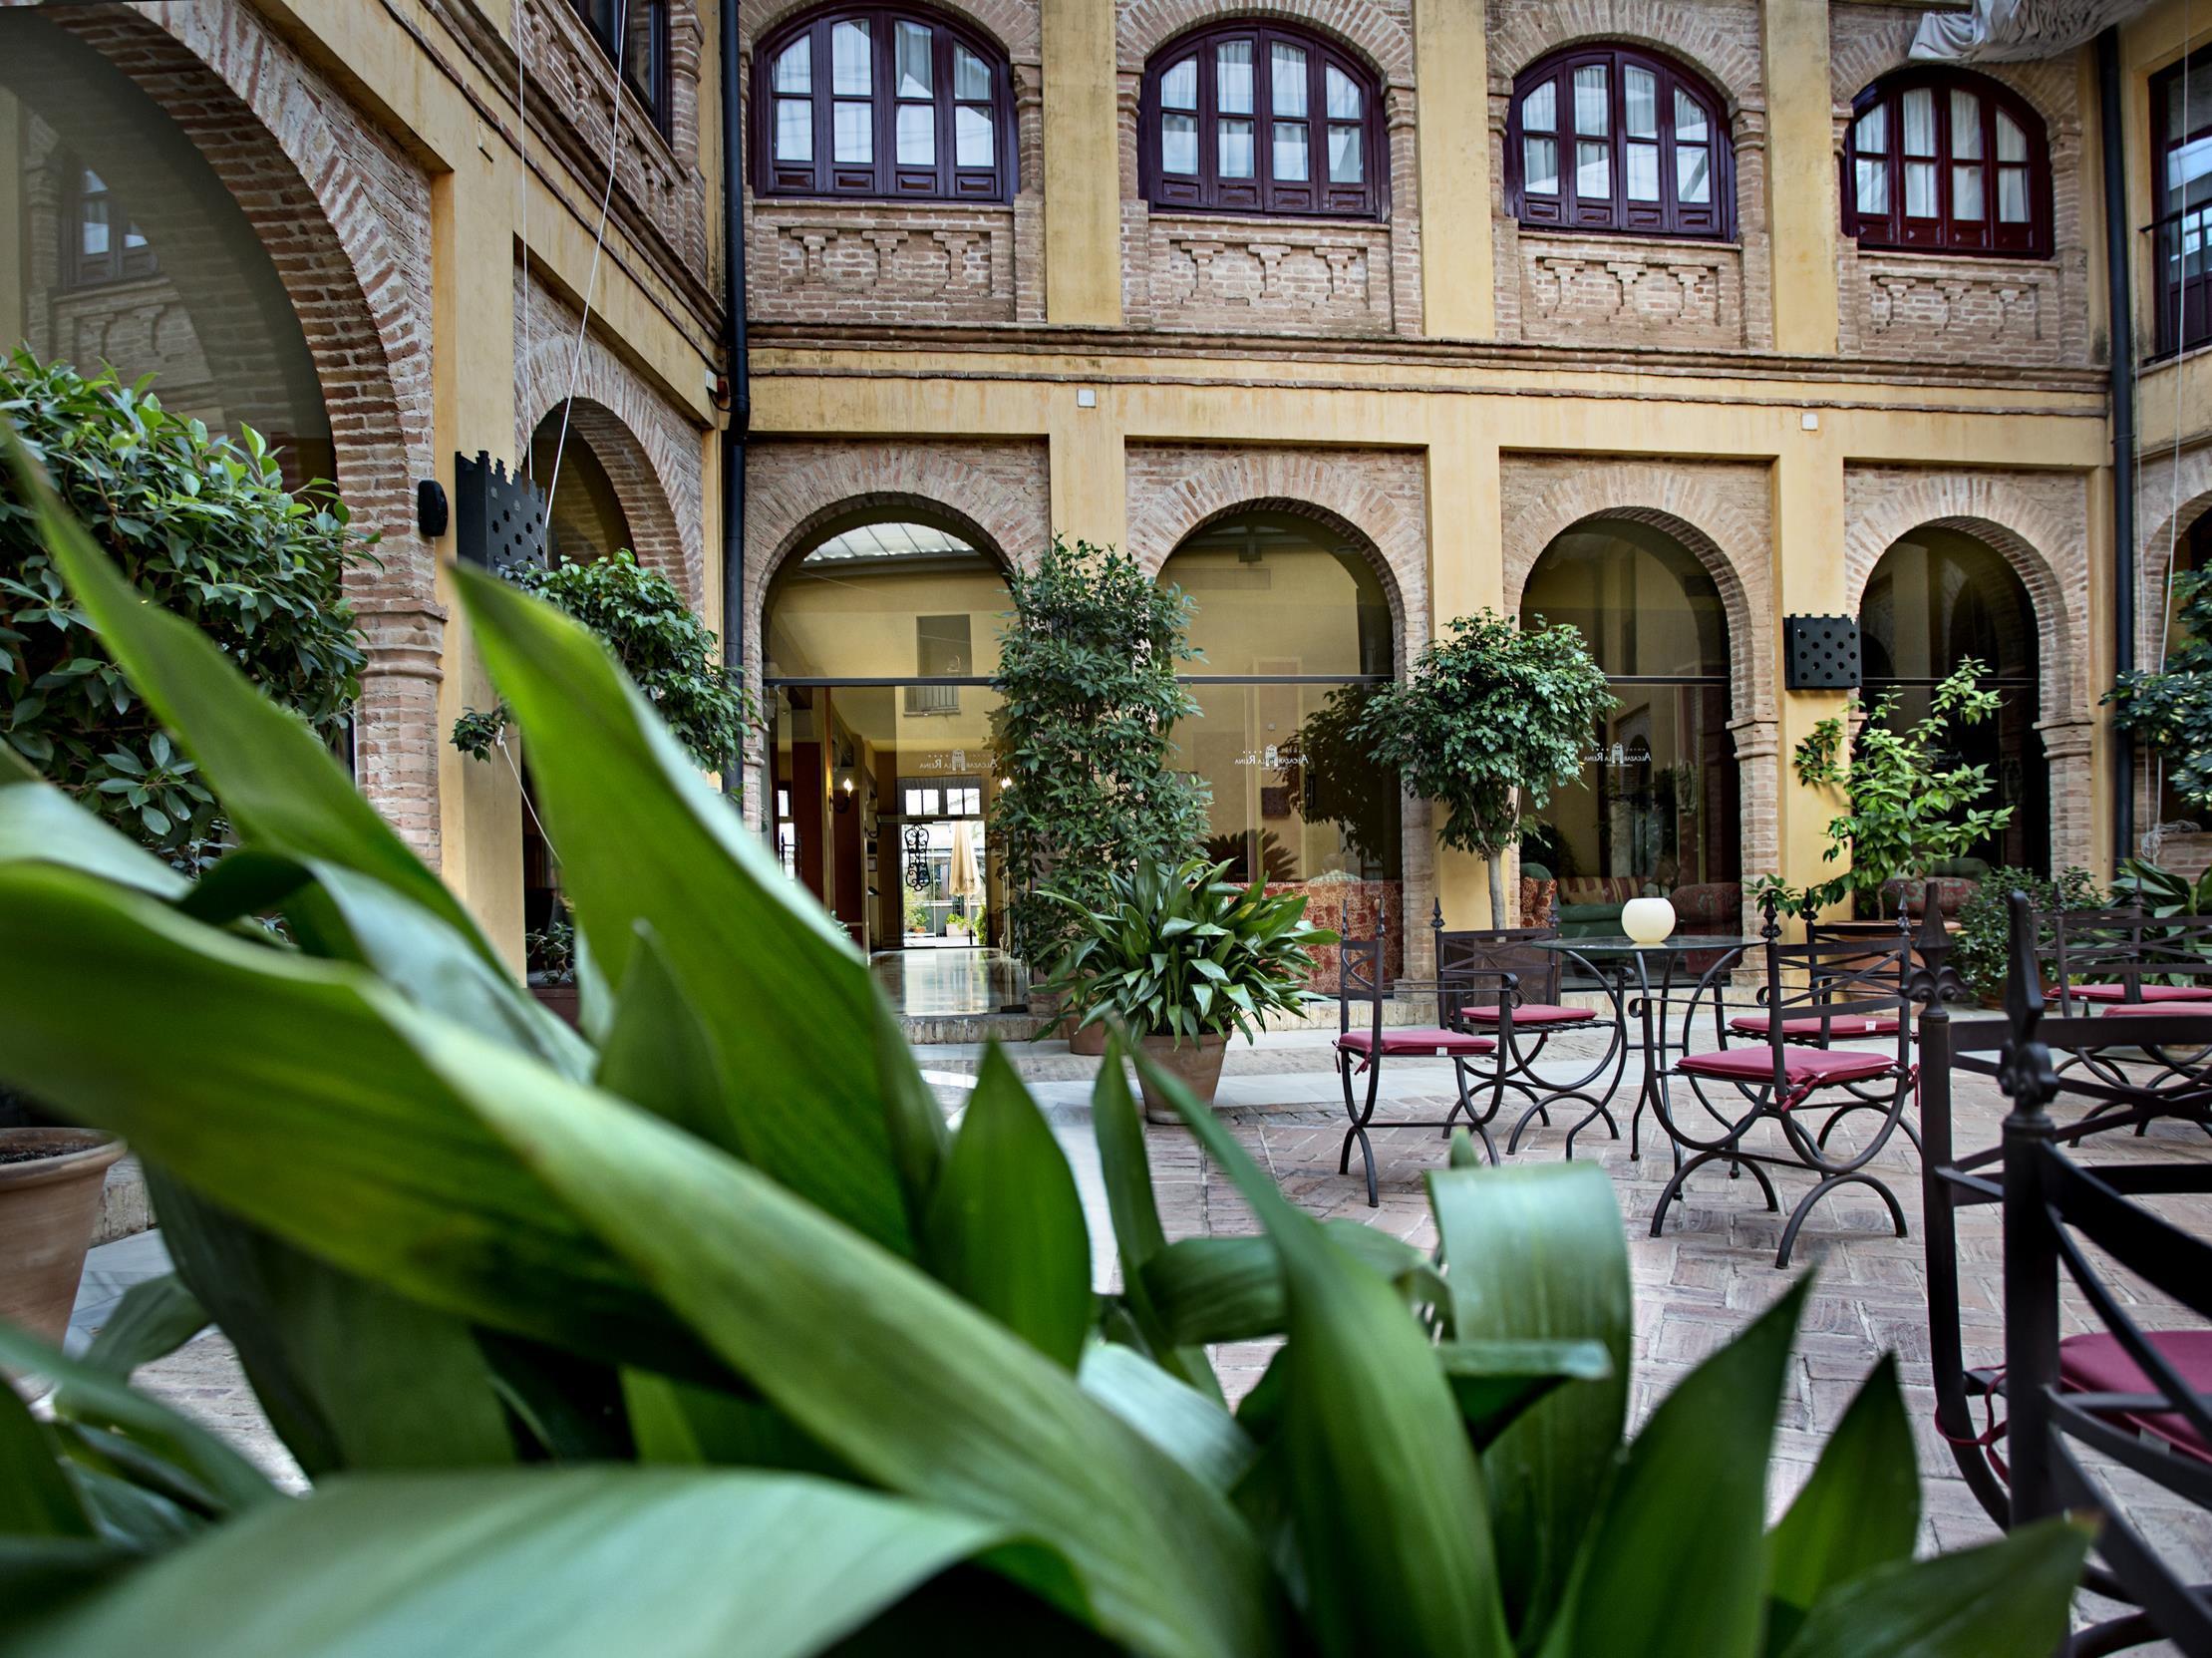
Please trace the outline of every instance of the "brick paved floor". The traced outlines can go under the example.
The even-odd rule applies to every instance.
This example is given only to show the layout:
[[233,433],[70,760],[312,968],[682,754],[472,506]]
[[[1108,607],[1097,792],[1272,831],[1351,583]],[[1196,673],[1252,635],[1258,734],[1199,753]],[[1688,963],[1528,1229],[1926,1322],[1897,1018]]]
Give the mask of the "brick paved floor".
[[[1653,1206],[1673,1163],[1648,1136],[1640,1162],[1599,1130],[1578,1140],[1577,1151],[1609,1172],[1622,1205],[1637,1296],[1632,1411],[1639,1423],[1687,1371],[1772,1300],[1793,1273],[1818,1270],[1780,1418],[1769,1503],[1777,1514],[1794,1492],[1867,1370],[1884,1349],[1901,1354],[1927,1492],[1923,1546],[1957,1547],[1995,1534],[1931,1426],[1918,1157],[1900,1135],[1874,1163],[1905,1209],[1909,1235],[1896,1238],[1876,1198],[1848,1187],[1813,1211],[1788,1274],[1771,1265],[1783,1216],[1767,1212],[1753,1183],[1706,1170],[1657,1239],[1648,1235]],[[1381,1226],[1424,1248],[1435,1242],[1421,1180],[1445,1155],[1432,1131],[1377,1131],[1381,1203],[1369,1209],[1358,1172],[1336,1173],[1342,1117],[1323,1032],[1266,1037],[1258,1048],[1231,1047],[1222,1097],[1233,1131],[1306,1210]],[[237,1439],[258,1462],[296,1483],[289,1459],[267,1429],[225,1343],[209,1335],[141,1374],[141,1383]],[[1011,1050],[1067,1147],[1092,1213],[1102,1284],[1114,1273],[1086,1105],[1098,1062],[1069,1056],[1059,1043]],[[1169,1236],[1251,1232],[1251,1214],[1185,1130],[1149,1126],[1146,1139]],[[1962,1217],[1961,1272],[1971,1363],[1994,1362],[1999,1349],[1997,1211],[1981,1207]],[[2121,1476],[2112,1489],[2148,1538],[2203,1579],[2212,1576],[2212,1529],[2204,1517]],[[1411,1117],[1441,1117],[1447,1103],[1447,1068],[1394,1063],[1388,1076],[1389,1109]],[[2095,1161],[2212,1158],[2212,1140],[2168,1126],[2144,1141],[2113,1137],[2094,1143]],[[1961,1078],[1955,1107],[1961,1151],[1995,1143],[2004,1104],[1992,1085]],[[980,1050],[949,1047],[922,1051],[926,1073],[949,1109],[958,1109]],[[1213,1354],[1228,1391],[1238,1396],[1256,1380],[1270,1353],[1267,1344],[1233,1344]],[[2200,1234],[2212,1234],[2212,1198],[2156,1199],[2166,1214]],[[1534,1132],[1518,1157],[1545,1161],[1560,1157],[1563,1128]],[[1776,1173],[1784,1214],[1810,1177]],[[2158,1323],[2156,1295],[2121,1277],[2117,1283]],[[2068,1303],[2067,1329],[2087,1327],[2079,1305]]]

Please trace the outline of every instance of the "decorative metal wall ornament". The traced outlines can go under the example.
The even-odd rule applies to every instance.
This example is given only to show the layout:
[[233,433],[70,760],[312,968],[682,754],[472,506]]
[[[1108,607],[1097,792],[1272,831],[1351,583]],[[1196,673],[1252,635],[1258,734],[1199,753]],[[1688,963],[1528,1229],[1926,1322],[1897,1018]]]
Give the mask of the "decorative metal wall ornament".
[[932,889],[935,880],[926,857],[930,849],[930,834],[927,826],[917,824],[908,828],[902,836],[906,851],[905,883],[918,892]]
[[1846,615],[1794,615],[1784,617],[1786,690],[1857,689],[1862,683],[1862,643],[1856,619]]
[[500,574],[525,565],[545,566],[548,559],[548,501],[532,480],[518,473],[509,479],[502,462],[494,462],[481,450],[474,460],[456,455],[456,557]]

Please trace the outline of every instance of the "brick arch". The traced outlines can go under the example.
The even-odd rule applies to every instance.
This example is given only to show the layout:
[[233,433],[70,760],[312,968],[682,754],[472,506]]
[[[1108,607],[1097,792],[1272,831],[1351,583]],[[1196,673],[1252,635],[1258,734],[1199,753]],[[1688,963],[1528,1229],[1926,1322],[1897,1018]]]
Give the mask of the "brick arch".
[[435,596],[434,554],[414,525],[413,480],[433,474],[428,182],[420,168],[331,90],[242,0],[205,0],[137,14],[116,6],[44,14],[127,75],[193,145],[243,211],[269,257],[307,343],[331,430],[338,484],[358,525],[378,531],[380,567],[363,568],[348,581],[369,652],[357,722],[356,767],[363,791],[416,848],[435,863],[440,853],[436,702],[445,616]]
[[1670,0],[1567,0],[1563,3],[1519,8],[1494,23],[1489,39],[1489,74],[1508,83],[1539,59],[1556,50],[1580,42],[1616,41],[1661,53],[1693,68],[1727,99],[1731,116],[1744,108],[1763,106],[1763,79],[1755,46],[1736,36],[1716,8]]
[[2086,672],[2078,637],[2079,625],[2066,603],[2070,585],[2058,573],[2059,562],[2078,563],[2064,549],[2082,549],[2086,526],[2069,528],[2040,502],[2021,496],[2004,476],[1935,474],[1917,478],[1904,488],[1872,495],[1848,515],[1845,536],[1845,603],[1856,615],[1875,567],[1890,547],[1916,529],[1932,525],[1965,533],[1996,550],[2024,581],[2044,640],[2039,690],[2043,723],[2079,720],[2088,700]]
[[1227,455],[1168,489],[1151,492],[1130,515],[1126,550],[1155,577],[1170,555],[1197,531],[1240,511],[1271,510],[1307,517],[1349,536],[1365,553],[1383,585],[1392,612],[1400,670],[1417,653],[1429,628],[1423,528],[1373,483],[1341,466],[1326,452],[1267,451]]
[[582,434],[605,467],[627,517],[638,561],[667,575],[694,606],[704,598],[704,508],[697,432],[619,361],[597,336],[586,330],[579,359],[576,314],[532,286],[524,293],[517,273],[517,330],[525,333],[516,353],[516,458],[524,456],[537,426],[573,395],[570,435]]
[[[640,564],[666,575],[695,607],[700,601],[698,574],[655,465],[636,433],[607,405],[580,394],[568,404],[566,447],[571,458],[578,443],[587,444],[608,478],[629,532],[628,546]],[[540,427],[557,426],[563,405],[557,399],[521,440],[516,455],[526,455]],[[553,479],[539,477],[540,486],[554,486]]]
[[[921,12],[937,12],[988,37],[1006,51],[1011,61],[1036,62],[1041,58],[1041,7],[1036,0],[902,0]],[[740,32],[748,57],[761,40],[790,20],[821,6],[825,0],[743,0],[740,9]]]
[[[1917,31],[1918,13],[1876,23],[1869,18],[1852,17],[1853,28],[1832,30],[1830,60],[1832,101],[1838,105],[1849,106],[1862,91],[1884,76],[1905,67],[1930,67],[1910,54]],[[2044,120],[2053,139],[2075,119],[2069,88],[2071,64],[2009,63],[1991,61],[1958,66],[2001,83],[2027,101]]]
[[1517,613],[1534,563],[1560,534],[1596,519],[1626,519],[1659,528],[1689,549],[1713,578],[1722,597],[1728,628],[1733,719],[1770,721],[1775,718],[1771,670],[1756,617],[1763,612],[1766,590],[1766,535],[1696,476],[1649,466],[1601,466],[1574,474],[1541,494],[1533,511],[1517,513],[1505,528],[1503,551],[1504,601],[1508,613]]
[[1293,22],[1342,45],[1374,70],[1386,86],[1409,86],[1414,82],[1415,62],[1411,30],[1382,7],[1333,5],[1327,0],[1241,0],[1223,7],[1208,6],[1203,0],[1138,0],[1120,13],[1116,43],[1118,66],[1125,73],[1140,74],[1147,60],[1164,44],[1191,28],[1229,22],[1241,17]]

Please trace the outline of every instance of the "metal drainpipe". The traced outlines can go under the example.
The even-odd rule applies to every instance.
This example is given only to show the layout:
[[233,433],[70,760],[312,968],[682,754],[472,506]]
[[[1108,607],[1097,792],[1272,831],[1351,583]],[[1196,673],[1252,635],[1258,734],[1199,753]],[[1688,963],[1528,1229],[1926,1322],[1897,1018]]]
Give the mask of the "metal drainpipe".
[[[744,160],[738,0],[722,0],[720,11],[722,75],[722,176],[724,195],[726,351],[730,407],[723,438],[723,642],[727,666],[742,676],[745,663],[745,543],[746,454],[751,411],[746,303],[746,258],[743,215]],[[741,735],[736,775],[723,779],[725,792],[735,795],[744,787],[746,746]]]
[[[2114,613],[2114,673],[2132,670],[2135,656],[2136,594],[2135,590],[2137,438],[2135,413],[2136,361],[2132,318],[2131,249],[2126,188],[2126,147],[2117,28],[2106,27],[2095,40],[2104,194],[2113,454]],[[2134,839],[2134,744],[2126,734],[2114,732],[2112,757],[2114,860],[2132,855]]]

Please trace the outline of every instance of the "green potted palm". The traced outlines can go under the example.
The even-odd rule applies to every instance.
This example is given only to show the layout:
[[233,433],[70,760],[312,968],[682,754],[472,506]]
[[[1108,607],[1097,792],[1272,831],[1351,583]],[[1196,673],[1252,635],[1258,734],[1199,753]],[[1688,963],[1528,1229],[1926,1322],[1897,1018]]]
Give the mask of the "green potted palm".
[[[1242,1033],[1249,1043],[1269,1012],[1300,1012],[1314,965],[1311,948],[1336,942],[1338,935],[1305,922],[1303,894],[1268,894],[1261,880],[1246,886],[1222,878],[1231,864],[1145,858],[1131,870],[1107,873],[1106,902],[1095,907],[1076,896],[1048,888],[1047,896],[1074,913],[1077,937],[1061,956],[1046,990],[1064,998],[1073,1030],[1120,1025],[1152,1061],[1210,1106],[1217,1088],[1229,1034]],[[1147,1116],[1156,1122],[1176,1123],[1177,1116],[1148,1073],[1141,1078]]]

